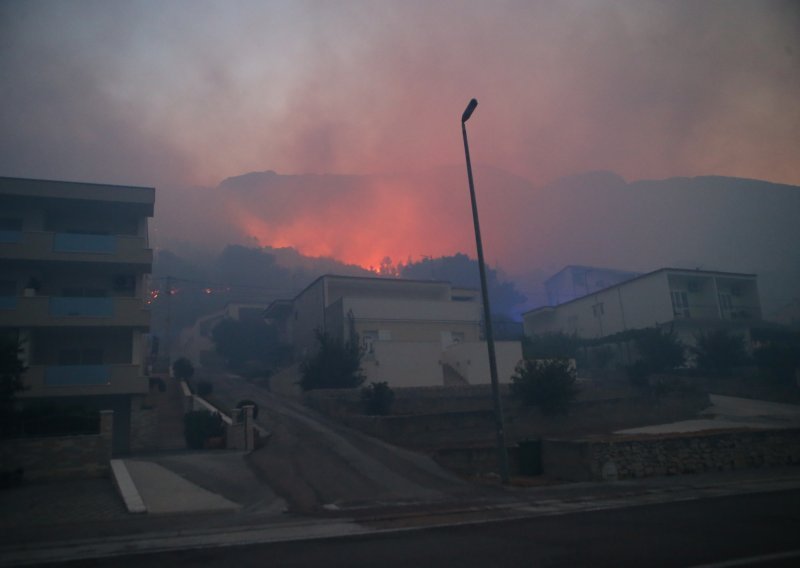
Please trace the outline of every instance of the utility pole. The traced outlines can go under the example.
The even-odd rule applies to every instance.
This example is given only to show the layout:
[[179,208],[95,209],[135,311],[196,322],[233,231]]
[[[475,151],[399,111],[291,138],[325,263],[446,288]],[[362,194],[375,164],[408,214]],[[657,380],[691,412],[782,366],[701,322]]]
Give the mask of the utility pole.
[[487,344],[494,410],[498,462],[502,484],[509,484],[509,468],[507,452],[505,443],[504,422],[497,372],[496,357],[484,258],[476,198],[473,179],[466,127],[466,123],[479,103],[473,97],[462,115],[461,122],[465,153],[477,251],[484,314],[485,332]]
[[166,276],[166,313],[164,347],[167,363],[167,372],[169,372],[171,361],[171,305],[172,289],[171,276]]

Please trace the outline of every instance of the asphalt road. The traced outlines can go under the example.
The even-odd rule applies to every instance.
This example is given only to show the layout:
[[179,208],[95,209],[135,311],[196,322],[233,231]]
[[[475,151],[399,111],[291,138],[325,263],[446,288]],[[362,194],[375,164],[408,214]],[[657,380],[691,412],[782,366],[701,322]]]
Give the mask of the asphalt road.
[[461,568],[495,566],[512,567],[607,567],[778,566],[800,566],[800,490],[793,490],[634,507],[468,526],[455,526],[377,534],[369,536],[185,551],[69,563],[60,566],[133,567],[235,566],[240,567],[298,567],[379,566],[383,568],[416,566],[455,567]]

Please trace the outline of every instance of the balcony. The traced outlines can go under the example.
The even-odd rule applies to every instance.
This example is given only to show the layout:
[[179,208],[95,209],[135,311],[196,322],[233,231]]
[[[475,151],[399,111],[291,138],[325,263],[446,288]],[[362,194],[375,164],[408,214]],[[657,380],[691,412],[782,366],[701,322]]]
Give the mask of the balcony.
[[115,365],[31,365],[24,376],[24,383],[29,388],[20,394],[21,398],[50,396],[120,394],[145,394],[148,389],[148,380],[142,373],[141,365],[130,364],[117,364]]
[[2,231],[0,235],[0,258],[7,259],[76,262],[111,263],[142,265],[149,267],[152,263],[152,250],[148,248],[145,237],[122,235],[96,235],[31,231],[22,232],[14,231]]
[[117,250],[117,237],[112,235],[79,234],[73,233],[54,233],[53,250],[59,252],[82,253],[115,254]]
[[148,327],[150,323],[150,312],[145,308],[142,299],[127,297],[108,297],[86,298],[34,296],[36,297],[0,297],[0,326],[27,327],[55,327],[59,326],[76,327],[110,326],[123,327]]

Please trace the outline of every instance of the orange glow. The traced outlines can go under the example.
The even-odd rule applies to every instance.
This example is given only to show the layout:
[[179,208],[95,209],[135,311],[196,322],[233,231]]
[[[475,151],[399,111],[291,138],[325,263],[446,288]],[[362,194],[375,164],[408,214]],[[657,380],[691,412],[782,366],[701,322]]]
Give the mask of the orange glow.
[[[407,183],[383,179],[379,181],[372,181],[358,191],[329,193],[314,202],[270,218],[269,205],[257,205],[231,200],[228,205],[235,224],[240,227],[244,237],[256,240],[259,246],[292,247],[305,256],[328,257],[376,271],[386,257],[390,257],[395,264],[424,256],[440,256],[470,250],[470,225],[464,226],[464,211],[460,211],[461,219],[460,227],[446,198],[446,192],[436,188],[407,187]],[[436,196],[436,190],[443,195]]]

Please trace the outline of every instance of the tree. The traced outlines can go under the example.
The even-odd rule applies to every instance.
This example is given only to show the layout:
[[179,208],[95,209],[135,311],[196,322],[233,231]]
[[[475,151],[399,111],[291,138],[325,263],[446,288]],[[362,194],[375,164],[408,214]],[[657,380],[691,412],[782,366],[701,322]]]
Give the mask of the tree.
[[181,357],[174,362],[172,366],[174,377],[180,380],[188,380],[192,378],[194,374],[194,367],[190,360],[184,357]]
[[641,359],[643,368],[648,373],[662,373],[674,370],[685,363],[685,346],[674,334],[671,330],[667,331],[660,328],[648,328],[635,331],[634,342]]
[[560,359],[536,360],[526,359],[517,367],[515,374],[512,376],[511,393],[524,404],[537,407],[546,415],[565,414],[577,395],[576,378],[574,369],[570,365],[569,361]]
[[714,375],[726,375],[735,367],[746,364],[748,359],[743,336],[729,333],[724,329],[710,331],[696,335],[696,344],[690,349],[694,355],[697,368]]
[[235,371],[245,373],[255,368],[263,375],[270,370],[286,361],[289,353],[289,348],[280,342],[279,333],[275,326],[258,319],[247,319],[241,320],[225,319],[215,326],[212,331],[212,337],[216,350],[226,361],[228,368]]
[[[397,270],[399,277],[426,280],[443,280],[450,281],[454,286],[479,289],[480,285],[478,265],[476,261],[461,253],[450,256],[445,256],[438,258],[425,258],[416,262],[410,261]],[[525,296],[518,291],[512,282],[502,280],[498,270],[487,267],[487,287],[494,318],[501,315],[514,316],[515,307],[525,301]]]
[[317,336],[319,347],[315,355],[302,363],[300,385],[303,390],[353,388],[359,387],[365,380],[361,367],[361,362],[363,354],[358,342],[358,336],[351,333],[349,340],[345,342],[341,338],[333,337],[326,333],[318,331]]
[[362,403],[366,414],[371,415],[379,415],[381,416],[390,414],[391,407],[394,400],[394,392],[385,380],[384,382],[374,382],[367,386],[362,388],[361,393]]
[[768,378],[789,383],[794,382],[796,369],[800,368],[800,333],[783,330],[759,330],[759,335],[764,337],[759,337],[760,345],[753,353],[753,358],[760,371],[765,373]]

